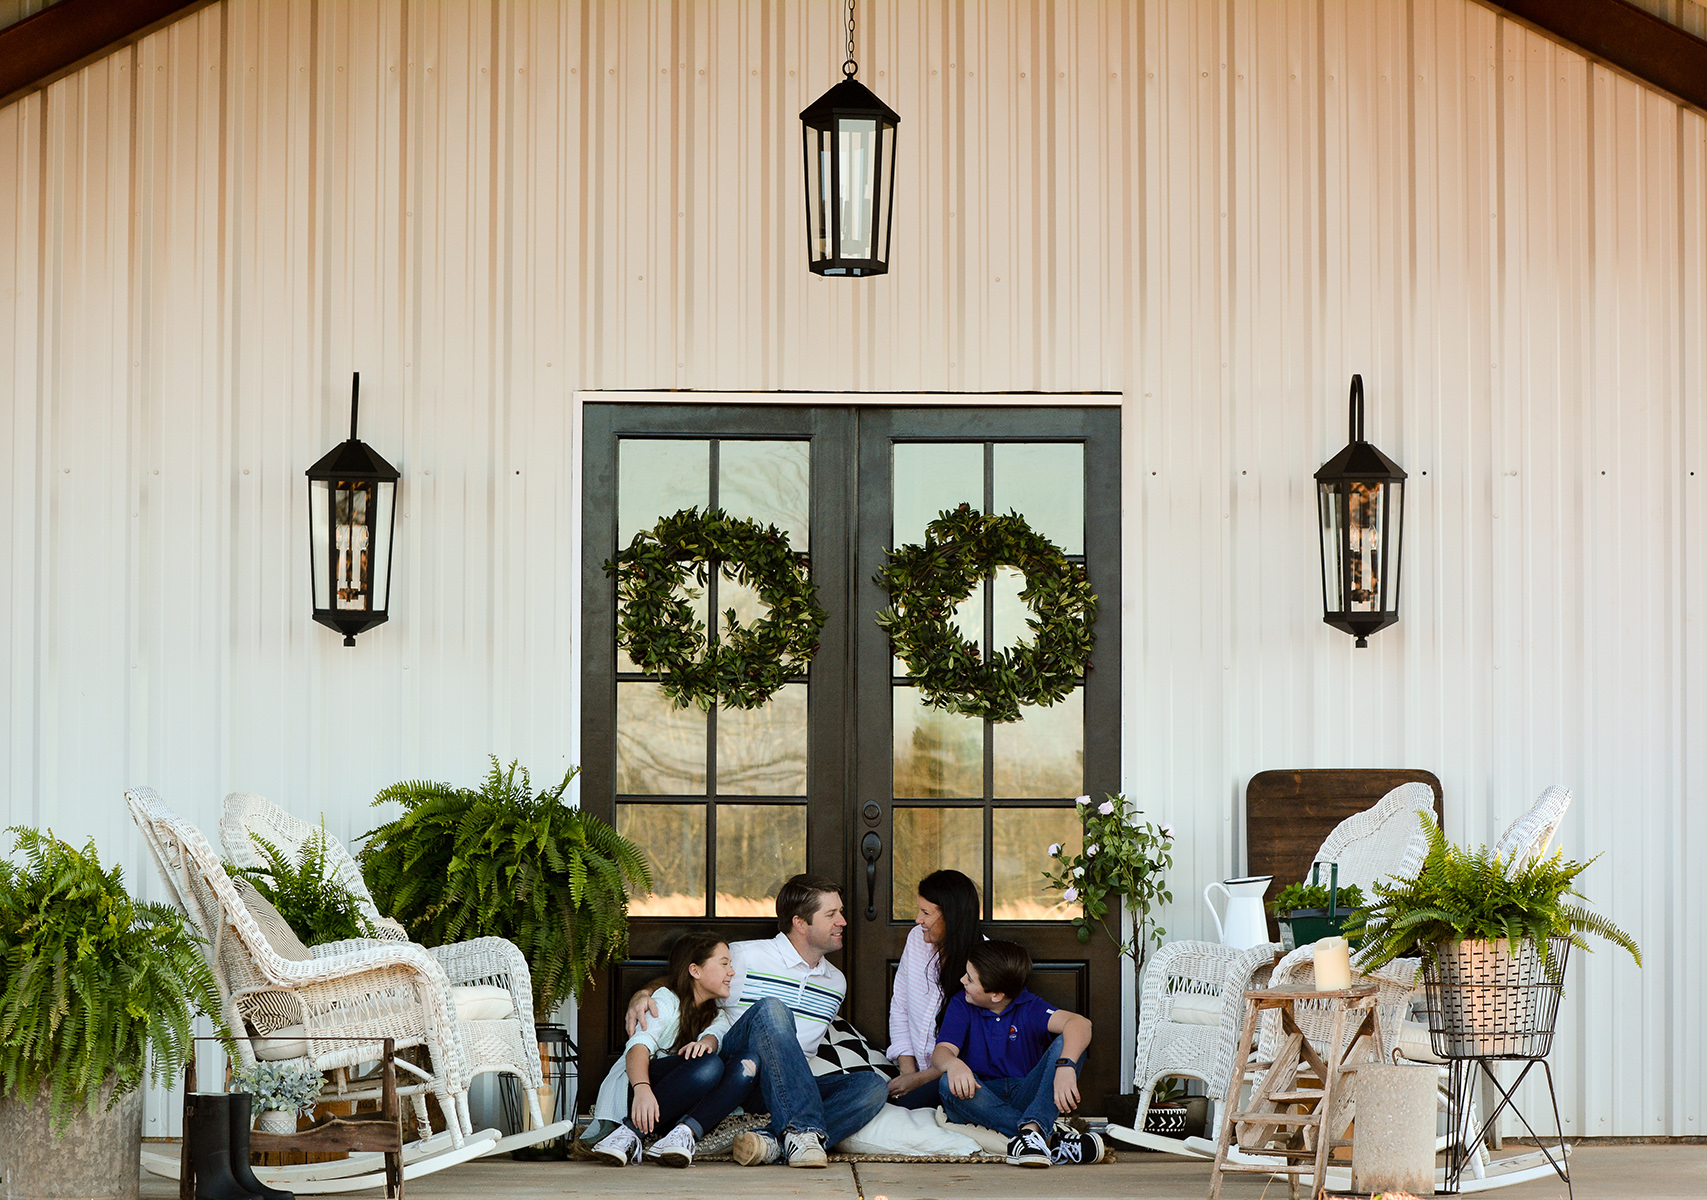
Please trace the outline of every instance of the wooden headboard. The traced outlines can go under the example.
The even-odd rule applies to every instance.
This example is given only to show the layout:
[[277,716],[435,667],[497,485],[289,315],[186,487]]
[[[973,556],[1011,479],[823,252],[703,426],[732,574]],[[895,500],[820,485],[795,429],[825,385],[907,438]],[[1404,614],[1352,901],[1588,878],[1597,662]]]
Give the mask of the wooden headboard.
[[[1246,822],[1249,875],[1273,875],[1275,880],[1265,898],[1265,904],[1283,885],[1306,880],[1315,851],[1341,821],[1373,806],[1388,792],[1403,783],[1422,782],[1432,787],[1437,822],[1443,820],[1443,789],[1437,777],[1429,771],[1405,769],[1305,769],[1263,771],[1252,777],[1246,788]],[[1268,921],[1271,940],[1279,940],[1278,925],[1270,915]]]

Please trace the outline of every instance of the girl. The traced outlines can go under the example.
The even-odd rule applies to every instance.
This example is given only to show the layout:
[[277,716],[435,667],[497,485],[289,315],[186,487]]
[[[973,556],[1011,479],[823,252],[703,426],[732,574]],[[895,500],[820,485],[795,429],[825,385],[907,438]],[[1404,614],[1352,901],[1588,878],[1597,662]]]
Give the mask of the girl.
[[732,1024],[718,1007],[718,1000],[728,998],[734,974],[726,942],[712,933],[687,933],[672,948],[665,985],[652,993],[659,1015],[629,1038],[624,1058],[630,1101],[630,1117],[593,1147],[593,1155],[618,1167],[642,1161],[641,1136],[661,1127],[670,1131],[653,1143],[649,1153],[665,1166],[690,1166],[697,1140],[729,1114],[753,1085],[757,1066],[747,1059],[726,1067],[717,1053],[721,1037]]
[[889,1102],[908,1108],[929,1108],[938,1105],[937,1080],[942,1073],[931,1061],[946,1000],[960,990],[969,950],[980,940],[981,904],[976,886],[963,872],[945,869],[926,876],[918,885],[917,914],[897,968],[889,1020],[891,1039],[888,1056],[900,1064],[901,1074],[889,1083]]

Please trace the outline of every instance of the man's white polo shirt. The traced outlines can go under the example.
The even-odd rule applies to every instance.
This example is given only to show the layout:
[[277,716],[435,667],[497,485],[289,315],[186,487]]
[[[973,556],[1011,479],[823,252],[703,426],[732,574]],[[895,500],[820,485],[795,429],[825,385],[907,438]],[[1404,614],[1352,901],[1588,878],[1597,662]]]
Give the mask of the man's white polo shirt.
[[785,934],[779,933],[774,938],[737,942],[730,945],[730,957],[735,973],[728,1000],[720,1004],[732,1021],[740,1018],[753,1003],[770,996],[781,1000],[794,1015],[797,1037],[806,1057],[814,1056],[830,1023],[841,1008],[847,987],[844,975],[826,959],[810,968]]

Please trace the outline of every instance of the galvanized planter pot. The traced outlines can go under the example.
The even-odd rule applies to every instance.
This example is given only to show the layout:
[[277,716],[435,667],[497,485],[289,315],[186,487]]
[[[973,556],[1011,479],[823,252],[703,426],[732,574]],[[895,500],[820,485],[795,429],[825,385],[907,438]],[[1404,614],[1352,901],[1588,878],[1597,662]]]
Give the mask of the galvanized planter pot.
[[61,1135],[55,1136],[50,1115],[49,1090],[44,1086],[29,1104],[10,1096],[0,1097],[0,1200],[137,1200],[139,1193],[140,1151],[143,1108],[142,1088],[135,1089],[107,1110],[112,1086],[110,1082],[88,1111],[74,1118]]

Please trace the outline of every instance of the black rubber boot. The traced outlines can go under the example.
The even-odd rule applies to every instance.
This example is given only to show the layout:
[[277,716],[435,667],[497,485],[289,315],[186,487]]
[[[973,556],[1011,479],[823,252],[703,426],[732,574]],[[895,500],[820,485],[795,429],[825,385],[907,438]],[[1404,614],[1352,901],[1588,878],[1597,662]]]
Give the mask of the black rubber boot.
[[294,1194],[267,1186],[256,1177],[251,1169],[249,1143],[252,1103],[252,1096],[247,1093],[231,1093],[229,1097],[230,1113],[230,1130],[229,1153],[232,1176],[239,1185],[266,1200],[295,1200]]
[[185,1135],[195,1176],[195,1195],[198,1200],[258,1200],[257,1196],[237,1182],[231,1171],[230,1097],[225,1093],[192,1093],[187,1098]]

